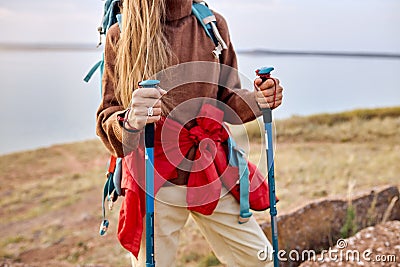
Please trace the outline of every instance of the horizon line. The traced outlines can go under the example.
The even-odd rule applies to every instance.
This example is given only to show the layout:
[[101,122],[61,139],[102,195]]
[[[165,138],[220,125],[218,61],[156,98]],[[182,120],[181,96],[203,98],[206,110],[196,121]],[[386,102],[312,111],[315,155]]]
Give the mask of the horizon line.
[[[399,59],[400,59],[400,53],[390,52],[379,52],[357,51],[342,51],[304,50],[281,50],[256,48],[254,49],[238,49],[235,51],[239,54],[248,55],[264,55],[287,56],[303,56],[308,57],[313,56],[336,57],[347,57],[370,58]],[[7,42],[2,42],[0,45],[0,51],[41,51],[46,50],[50,52],[65,51],[90,51],[103,50],[95,44],[89,43],[29,43]]]

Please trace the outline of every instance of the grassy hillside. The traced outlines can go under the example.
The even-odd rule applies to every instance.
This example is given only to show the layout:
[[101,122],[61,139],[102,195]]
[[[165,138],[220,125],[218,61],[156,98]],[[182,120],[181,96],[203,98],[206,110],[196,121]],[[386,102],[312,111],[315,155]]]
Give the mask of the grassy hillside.
[[[365,142],[380,141],[398,143],[400,140],[399,128],[400,130],[400,107],[392,107],[390,108],[368,109],[362,109],[339,113],[327,114],[321,114],[303,117],[297,116],[285,120],[275,121],[276,133],[278,142]],[[256,140],[260,138],[260,131],[257,123],[252,122],[246,126],[250,140]]]
[[[367,109],[330,114],[321,114],[309,116],[292,118],[275,122],[275,156],[277,185],[279,194],[283,200],[279,204],[282,210],[297,208],[299,204],[311,199],[338,194],[345,194],[350,183],[356,183],[355,190],[366,190],[378,185],[389,184],[395,184],[400,185],[400,166],[399,162],[400,158],[400,106],[391,108]],[[250,159],[254,162],[260,162],[261,169],[266,169],[265,160],[259,153],[264,150],[260,145],[260,129],[258,123],[252,122],[246,126],[250,140],[252,141]]]
[[[0,223],[0,265],[5,262],[14,262],[29,263],[29,266],[86,266],[129,266],[128,254],[120,247],[116,238],[116,231],[118,208],[109,217],[112,223],[107,237],[99,237],[98,228],[101,221],[101,191],[105,176],[107,153],[98,140],[79,143],[53,146],[49,148],[12,154],[0,157],[0,206],[0,215],[2,219]],[[276,122],[277,141],[275,158],[277,189],[280,199],[278,206],[279,213],[283,213],[300,206],[312,199],[328,196],[345,194],[349,183],[355,183],[355,191],[371,189],[378,185],[391,184],[400,185],[400,134],[400,107],[383,109],[361,110],[335,114],[327,114],[304,117],[296,117]],[[178,254],[179,266],[214,266],[218,263],[196,227],[190,220],[182,234],[181,245]],[[250,159],[261,167],[265,167],[264,160],[259,156],[262,150],[258,128],[252,124],[245,126],[249,129],[251,144]],[[260,221],[268,217],[266,213],[255,214]]]

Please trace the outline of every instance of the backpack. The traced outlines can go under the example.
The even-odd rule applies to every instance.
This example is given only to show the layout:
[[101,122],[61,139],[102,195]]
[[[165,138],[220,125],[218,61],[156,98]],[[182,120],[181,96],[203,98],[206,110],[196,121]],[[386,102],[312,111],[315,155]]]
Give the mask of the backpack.
[[[103,188],[102,209],[103,220],[100,226],[99,235],[104,236],[109,226],[109,222],[106,218],[106,203],[107,201],[109,210],[112,210],[113,204],[122,194],[121,184],[122,174],[122,159],[111,156],[108,165],[107,178]],[[229,165],[238,167],[239,171],[240,189],[240,214],[239,223],[246,223],[252,214],[249,210],[249,172],[246,159],[242,150],[238,148],[233,139],[229,136],[228,143],[228,150]],[[218,31],[217,26],[216,19],[213,13],[204,1],[194,0],[192,6],[192,13],[204,29],[207,35],[215,45],[215,49],[211,52],[217,60],[222,51],[228,47]],[[102,46],[102,38],[106,35],[108,30],[113,24],[118,23],[121,30],[122,22],[122,17],[119,11],[120,0],[105,0],[102,23],[98,30],[100,37],[98,47]],[[96,71],[100,68],[100,78],[103,74],[104,66],[104,51],[102,59],[93,66],[83,80],[88,83]],[[101,78],[100,79],[100,92],[102,89]]]

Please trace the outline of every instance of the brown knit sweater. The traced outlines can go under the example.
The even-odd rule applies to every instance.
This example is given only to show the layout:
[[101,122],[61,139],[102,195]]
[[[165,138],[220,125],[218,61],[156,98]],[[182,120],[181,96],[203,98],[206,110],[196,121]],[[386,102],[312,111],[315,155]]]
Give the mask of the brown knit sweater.
[[[198,113],[202,104],[215,99],[225,104],[219,105],[225,112],[225,121],[236,124],[251,121],[262,114],[255,100],[254,93],[241,88],[238,73],[223,65],[237,69],[237,62],[236,55],[230,40],[227,24],[222,16],[214,12],[217,19],[217,24],[220,34],[228,45],[228,49],[223,51],[219,59],[215,59],[212,53],[215,46],[195,17],[191,13],[192,0],[166,0],[167,8],[166,21],[162,27],[174,54],[173,66],[179,66],[170,70],[167,78],[161,78],[161,87],[169,91],[162,99],[162,112],[164,116],[171,116],[176,120],[188,127],[193,124],[189,123]],[[123,157],[124,153],[123,145],[137,143],[143,136],[142,132],[136,133],[128,133],[122,128],[117,120],[117,115],[123,113],[124,108],[116,99],[114,94],[116,76],[115,71],[116,45],[118,41],[120,32],[118,25],[113,25],[108,32],[105,47],[105,65],[103,77],[103,93],[102,100],[97,112],[97,123],[96,132],[109,151],[116,156]],[[189,62],[204,62],[182,68],[180,64]],[[197,99],[191,103],[186,100]]]

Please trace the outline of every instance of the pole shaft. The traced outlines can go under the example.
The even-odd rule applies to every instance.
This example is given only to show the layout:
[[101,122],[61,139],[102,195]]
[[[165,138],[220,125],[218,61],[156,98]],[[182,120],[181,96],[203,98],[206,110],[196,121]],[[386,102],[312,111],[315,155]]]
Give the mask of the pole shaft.
[[[146,202],[146,257],[146,267],[155,267],[155,251],[154,247],[155,243],[154,238],[154,222],[155,224],[154,215],[154,150],[154,133],[155,127],[154,123],[145,125],[145,168],[146,174],[145,172]],[[161,81],[155,80],[147,80],[139,83],[140,88],[156,88]]]
[[[278,250],[279,250],[278,243],[278,233],[276,215],[277,215],[276,202],[275,182],[274,175],[274,160],[273,143],[272,126],[272,122],[264,122],[265,129],[266,151],[267,158],[268,178],[269,194],[271,223],[272,239],[273,253],[274,267],[279,267]],[[270,109],[266,110],[262,111],[271,113]]]
[[145,161],[146,175],[146,179],[145,183],[146,189],[146,252],[146,267],[155,267],[154,244],[154,140],[154,124],[148,124],[145,131],[146,137],[145,136],[146,150]]

